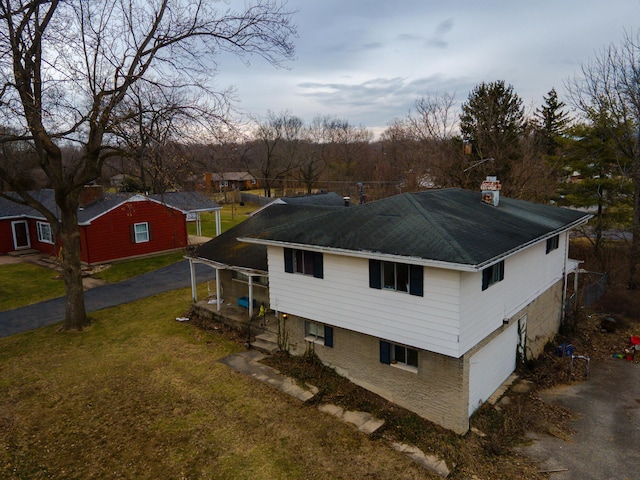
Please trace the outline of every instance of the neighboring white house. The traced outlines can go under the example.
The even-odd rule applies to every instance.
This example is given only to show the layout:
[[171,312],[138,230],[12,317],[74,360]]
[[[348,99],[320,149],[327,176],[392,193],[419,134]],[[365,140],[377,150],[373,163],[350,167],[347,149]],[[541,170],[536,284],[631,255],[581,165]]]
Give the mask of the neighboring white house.
[[267,247],[269,304],[286,324],[287,350],[298,355],[312,349],[325,364],[362,386],[446,428],[462,434],[469,429],[469,416],[494,392],[515,369],[517,356],[536,357],[559,329],[567,275],[575,265],[568,258],[568,231],[591,218],[587,213],[506,198],[487,199],[487,194],[454,188],[401,195],[284,224],[242,237],[238,240]]

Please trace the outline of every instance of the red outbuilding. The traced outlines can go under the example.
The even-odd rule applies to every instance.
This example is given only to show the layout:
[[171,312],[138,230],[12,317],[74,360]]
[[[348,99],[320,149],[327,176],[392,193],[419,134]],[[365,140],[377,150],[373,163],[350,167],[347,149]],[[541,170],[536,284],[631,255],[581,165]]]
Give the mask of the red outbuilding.
[[[221,206],[200,194],[189,192],[172,192],[151,196],[127,193],[104,193],[101,186],[88,186],[83,193],[78,217],[81,239],[81,259],[84,264],[91,265],[183,249],[189,246],[187,230],[187,216],[199,218],[199,212],[214,211],[218,219]],[[57,256],[63,247],[55,236],[54,230],[42,214],[28,207],[0,197],[0,254],[33,250]],[[54,195],[53,190],[41,190],[32,194],[49,209],[55,211]]]

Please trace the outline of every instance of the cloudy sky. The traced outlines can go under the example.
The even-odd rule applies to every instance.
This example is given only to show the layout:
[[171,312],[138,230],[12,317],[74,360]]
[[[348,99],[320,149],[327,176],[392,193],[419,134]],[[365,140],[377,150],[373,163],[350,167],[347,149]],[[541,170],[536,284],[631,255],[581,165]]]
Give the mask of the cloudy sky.
[[[446,92],[455,94],[457,104],[465,101],[473,87],[482,82],[502,80],[511,85],[529,109],[538,107],[549,90],[556,87],[562,101],[565,81],[578,72],[579,66],[611,43],[619,44],[626,30],[636,32],[640,29],[640,0],[475,0],[430,1],[426,0],[288,0],[288,7],[294,10],[299,36],[296,40],[296,60],[287,63],[287,69],[277,69],[258,58],[252,58],[249,67],[233,57],[220,57],[218,85],[235,85],[239,110],[246,115],[263,116],[270,110],[277,113],[285,110],[309,123],[315,115],[331,115],[371,129],[378,134],[394,119],[406,116],[417,98]],[[243,5],[244,0],[232,0],[230,4]]]

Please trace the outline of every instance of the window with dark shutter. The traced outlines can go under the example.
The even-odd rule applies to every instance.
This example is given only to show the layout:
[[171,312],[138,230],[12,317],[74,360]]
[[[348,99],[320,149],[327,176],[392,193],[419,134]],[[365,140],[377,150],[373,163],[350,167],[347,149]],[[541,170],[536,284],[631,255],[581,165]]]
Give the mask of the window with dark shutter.
[[382,289],[381,276],[381,262],[378,260],[369,259],[369,278],[370,288]]
[[410,265],[410,294],[416,296],[423,296],[423,267],[418,265]]
[[284,252],[285,272],[290,273],[295,273],[312,276],[316,278],[323,278],[323,256],[322,252],[315,252],[296,249],[284,248]]
[[369,259],[369,282],[370,288],[390,290],[407,293],[416,296],[424,296],[423,275],[423,267],[419,265],[414,265]]
[[293,273],[293,250],[289,248],[284,248],[284,256],[285,272],[289,273]]
[[332,327],[325,325],[324,328],[324,345],[328,347],[333,347],[333,327]]
[[504,279],[504,260],[489,267],[485,268],[482,272],[482,290],[484,291],[492,285],[501,281]]
[[391,362],[391,344],[388,342],[381,340],[380,341],[380,362],[389,365]]
[[313,276],[316,278],[323,278],[323,256],[322,252],[313,252]]

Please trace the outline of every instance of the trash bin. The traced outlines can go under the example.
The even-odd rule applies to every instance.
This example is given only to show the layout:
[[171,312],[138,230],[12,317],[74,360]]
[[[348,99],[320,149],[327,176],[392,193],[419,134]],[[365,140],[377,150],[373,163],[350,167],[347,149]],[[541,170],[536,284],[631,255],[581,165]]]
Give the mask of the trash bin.
[[556,352],[557,356],[562,357],[569,357],[573,355],[574,353],[574,348],[573,346],[569,344],[563,343],[558,346]]

